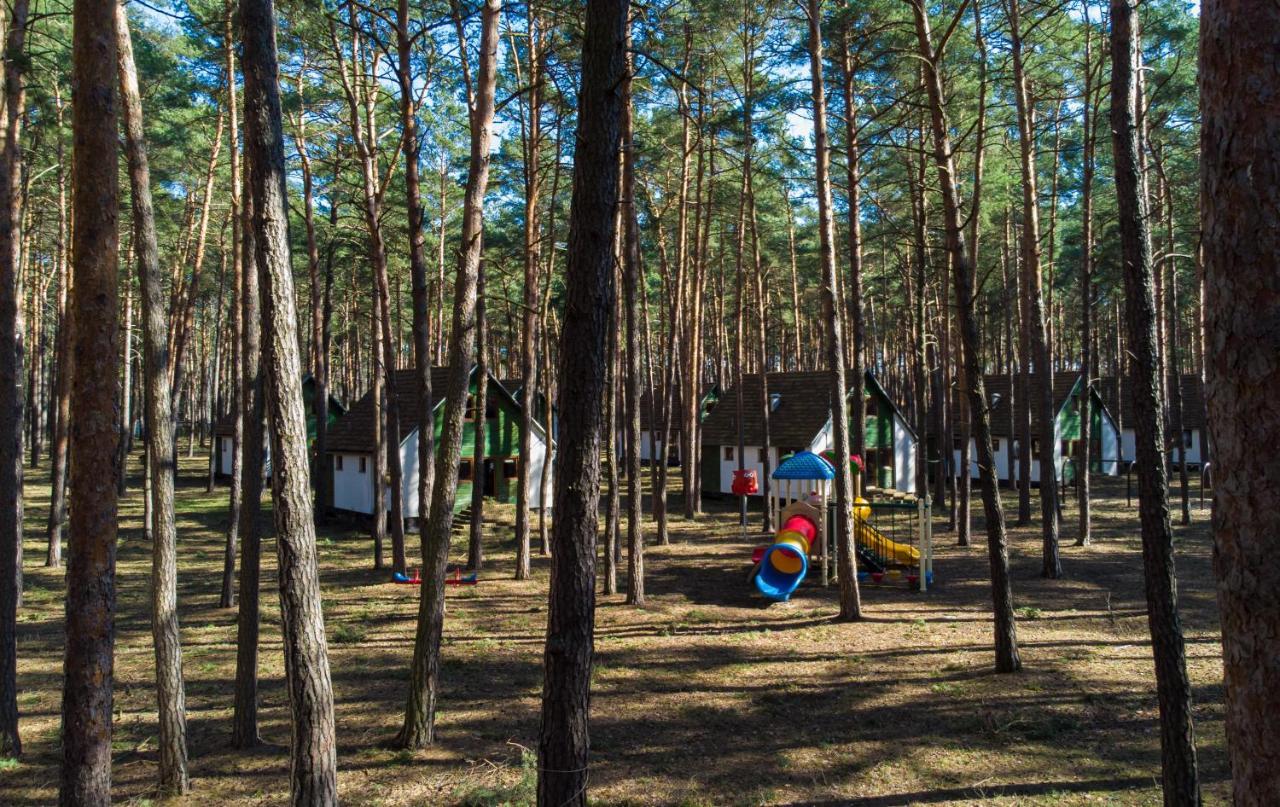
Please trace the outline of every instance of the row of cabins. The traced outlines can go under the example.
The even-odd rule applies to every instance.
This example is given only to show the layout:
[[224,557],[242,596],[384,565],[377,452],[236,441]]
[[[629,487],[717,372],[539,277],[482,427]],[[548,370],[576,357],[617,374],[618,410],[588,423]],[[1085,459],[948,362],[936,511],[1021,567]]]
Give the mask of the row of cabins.
[[[479,481],[497,501],[515,501],[520,462],[530,462],[529,498],[532,508],[551,507],[552,487],[542,488],[542,465],[553,458],[557,415],[551,408],[552,435],[546,434],[547,400],[538,394],[529,458],[519,457],[520,413],[526,391],[520,379],[499,380],[490,373],[486,410],[481,416],[469,398],[459,470],[459,506],[470,500],[471,486]],[[784,457],[799,451],[830,451],[833,441],[827,372],[783,372],[767,374],[770,407],[769,466],[774,469]],[[341,511],[371,515],[374,501],[374,400],[369,392],[347,411],[342,402],[330,396],[328,442],[331,507]],[[867,486],[912,493],[916,487],[919,435],[873,374],[864,375]],[[701,426],[699,481],[704,494],[730,494],[738,461],[739,431],[735,387],[724,392],[709,384],[698,391]],[[1101,378],[1090,388],[1092,473],[1120,474],[1135,457],[1131,395],[1118,393],[1115,378]],[[1003,483],[1016,484],[1020,469],[1012,376],[995,374],[984,377],[998,478]],[[1087,389],[1081,374],[1069,371],[1054,374],[1055,470],[1060,479],[1071,482],[1080,438],[1080,399]],[[418,509],[418,428],[414,370],[397,371],[394,384],[400,412],[399,450],[403,471],[403,501],[407,517]],[[759,374],[742,377],[744,466],[763,476],[765,453]],[[1197,467],[1206,459],[1202,388],[1198,376],[1181,377],[1183,439],[1187,465]],[[641,399],[641,460],[653,460],[661,447],[654,414],[656,401],[647,392]],[[215,467],[222,476],[231,475],[232,422],[226,418],[216,427]],[[433,368],[432,385],[437,394],[432,427],[439,438],[447,368]],[[316,433],[310,405],[316,390],[313,378],[302,380],[310,438]],[[485,455],[477,461],[474,455],[474,430],[481,422],[487,430]],[[679,463],[679,419],[672,421],[668,461]],[[1033,438],[1030,480],[1039,483],[1038,438]],[[961,439],[958,428],[953,438],[953,470],[962,467]],[[934,463],[939,455],[936,435],[926,436],[927,460]],[[978,478],[976,446],[970,441],[970,476]],[[1032,435],[1038,435],[1038,412],[1032,407]],[[475,396],[477,371],[471,368],[470,395]],[[959,423],[959,411],[952,411],[953,423]]]
[[[1091,427],[1090,440],[1091,473],[1115,476],[1124,472],[1135,459],[1135,434],[1132,396],[1127,388],[1120,395],[1116,377],[1102,377],[1089,387]],[[1074,481],[1075,469],[1073,458],[1077,457],[1081,438],[1080,401],[1087,386],[1079,372],[1065,371],[1054,374],[1053,385],[1055,440],[1054,455],[1058,478],[1068,483]],[[1008,375],[989,375],[984,377],[998,478],[1011,484],[1018,482],[1020,442],[1016,436],[1014,397],[1016,379]],[[1207,459],[1204,398],[1201,379],[1192,373],[1179,378],[1183,432],[1179,437],[1185,450],[1185,462],[1189,468],[1200,468]],[[1032,483],[1039,483],[1039,409],[1033,405],[1031,415],[1032,459],[1029,477]],[[953,437],[954,468],[961,468],[961,437]],[[1177,443],[1171,434],[1166,441],[1171,462],[1178,462]],[[971,477],[978,478],[975,443],[970,439]],[[1033,376],[1030,388],[1034,396],[1039,380]],[[953,423],[958,422],[959,412],[953,409]],[[931,444],[931,455],[936,456],[936,448]]]
[[[479,413],[475,404],[477,369],[470,370],[468,404],[465,415],[459,473],[458,508],[469,504],[473,483],[483,483],[485,494],[503,502],[515,501],[520,462],[529,462],[529,501],[532,508],[551,507],[551,486],[542,489],[542,467],[550,455],[554,458],[554,440],[548,438],[540,421],[533,424],[529,458],[519,456],[520,404],[508,388],[490,373],[488,377],[485,412]],[[371,391],[348,409],[332,396],[326,444],[327,467],[331,477],[329,506],[335,510],[368,515],[374,513],[375,402]],[[419,478],[417,386],[414,369],[397,370],[393,380],[399,411],[399,433],[396,437],[402,468],[402,499],[405,516],[413,519],[418,511],[418,482]],[[215,467],[220,475],[228,478],[232,471],[233,422],[228,418],[217,424]],[[435,393],[432,427],[437,441],[440,437],[448,368],[432,368],[432,388]],[[303,381],[309,438],[314,439],[315,427],[311,406],[315,388],[312,378]],[[475,430],[481,423],[485,429],[485,454],[477,463],[475,455]],[[384,505],[390,508],[390,490]],[[523,385],[513,384],[520,394]]]

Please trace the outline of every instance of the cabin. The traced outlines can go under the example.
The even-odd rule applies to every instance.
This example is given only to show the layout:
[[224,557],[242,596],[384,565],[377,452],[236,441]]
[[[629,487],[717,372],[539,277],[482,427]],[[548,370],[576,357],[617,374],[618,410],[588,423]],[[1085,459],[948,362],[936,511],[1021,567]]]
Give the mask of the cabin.
[[[984,377],[998,480],[1011,485],[1018,482],[1020,441],[1016,433],[1014,398],[1016,375],[990,374]],[[1058,478],[1068,484],[1074,480],[1074,464],[1067,459],[1077,456],[1080,434],[1080,398],[1085,389],[1082,375],[1075,370],[1054,373],[1053,388],[1055,428],[1054,462]],[[1089,388],[1091,404],[1091,473],[1115,476],[1120,473],[1120,434],[1113,414],[1096,385]],[[1039,446],[1039,414],[1034,404],[1031,411],[1032,455],[1030,481],[1037,485],[1040,479]],[[979,478],[976,441],[970,439],[971,479]],[[957,428],[953,443],[954,468],[961,468],[961,439]],[[1040,379],[1032,375],[1030,390],[1036,390]],[[959,416],[958,412],[953,412],[953,423]]]
[[[228,479],[232,476],[234,433],[234,414],[229,414],[216,423],[214,432],[215,476]],[[313,407],[316,384],[314,377],[309,373],[304,376],[302,383],[304,404],[307,422],[308,446],[314,441],[316,434],[316,425]],[[347,411],[343,402],[332,394],[329,395],[327,427],[331,430]],[[269,436],[264,429],[264,462],[269,474],[270,453]]]
[[[643,463],[652,461],[661,450],[663,431],[658,412],[664,401],[663,390],[659,388],[656,395],[653,389],[642,392],[639,403],[640,437],[640,457]],[[674,414],[669,427],[671,445],[666,454],[668,465],[679,465],[681,461],[680,452],[680,440],[683,428],[682,420],[679,416],[683,401],[681,388],[677,387],[672,394],[670,405]],[[704,422],[720,398],[720,387],[714,384],[702,384],[699,396],[699,422]]]
[[[499,382],[518,404],[524,407],[526,391],[524,379],[518,377],[499,379]],[[537,421],[545,426],[547,412],[549,404],[543,387],[537,392],[533,416]],[[558,410],[554,405],[550,405],[552,439],[558,438],[559,416]]]
[[[1182,374],[1180,380],[1182,432],[1181,436],[1188,468],[1199,469],[1209,458],[1206,422],[1206,411],[1202,379],[1196,374]],[[1125,377],[1118,386],[1115,376],[1098,378],[1097,387],[1110,409],[1118,414],[1120,427],[1121,464],[1126,467],[1136,459],[1136,440],[1134,408],[1129,380]],[[1177,468],[1178,448],[1171,435],[1165,435],[1172,465]],[[1123,400],[1118,391],[1123,390]],[[1173,381],[1170,377],[1170,387]]]
[[[529,457],[523,459],[519,453],[520,405],[492,373],[488,378],[485,412],[478,413],[474,402],[477,374],[475,366],[470,370],[470,391],[464,425],[457,500],[460,507],[469,502],[473,483],[483,483],[485,494],[501,502],[515,502],[520,463],[529,463],[529,502],[532,508],[552,507],[551,485],[542,491],[542,465],[549,458],[554,462],[554,442],[548,439],[540,423],[534,423]],[[355,403],[340,422],[329,432],[326,448],[329,459],[331,508],[341,511],[371,516],[374,504],[374,437],[375,409],[372,390]],[[402,499],[406,518],[416,518],[418,511],[418,481],[419,473],[416,369],[396,370],[393,378],[400,419],[398,443],[403,473]],[[432,368],[432,388],[435,395],[432,424],[438,442],[443,423],[448,368]],[[474,454],[475,430],[481,423],[486,430],[485,456],[478,462]],[[384,506],[390,508],[390,492]]]
[[[824,372],[780,372],[767,374],[768,393],[771,400],[769,466],[776,469],[781,458],[805,450],[820,454],[833,446],[833,428],[829,402],[830,373]],[[866,397],[866,455],[864,459],[869,482],[880,488],[912,493],[915,489],[917,436],[904,415],[869,371],[864,378],[863,393]],[[739,431],[736,402],[737,387],[728,389],[703,423],[701,483],[704,494],[731,494],[734,473],[738,468]],[[760,375],[753,374],[742,376],[743,408],[742,428],[746,449],[744,467],[763,478],[763,422],[759,403],[761,394]]]

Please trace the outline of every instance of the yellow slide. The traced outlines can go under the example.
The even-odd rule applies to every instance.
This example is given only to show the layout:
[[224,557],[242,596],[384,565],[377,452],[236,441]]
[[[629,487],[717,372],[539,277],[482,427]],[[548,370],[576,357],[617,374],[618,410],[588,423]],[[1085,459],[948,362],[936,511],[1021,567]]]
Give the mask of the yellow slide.
[[866,522],[872,510],[866,500],[859,497],[855,501],[854,512],[856,527],[856,541],[878,558],[883,558],[886,562],[901,565],[920,565],[920,551],[914,547],[891,540]]
[[920,560],[919,550],[909,545],[896,542],[889,539],[876,529],[865,522],[859,521],[856,534],[857,542],[878,557],[884,558],[889,563],[911,566],[919,564]]

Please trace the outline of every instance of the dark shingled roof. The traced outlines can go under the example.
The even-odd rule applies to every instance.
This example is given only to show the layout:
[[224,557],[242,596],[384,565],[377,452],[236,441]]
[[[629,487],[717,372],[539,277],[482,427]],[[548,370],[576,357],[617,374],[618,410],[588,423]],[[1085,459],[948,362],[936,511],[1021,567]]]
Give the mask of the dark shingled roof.
[[[647,432],[651,427],[657,429],[661,425],[656,417],[657,409],[664,402],[662,388],[658,387],[656,399],[653,390],[644,390],[641,394],[639,405],[640,429]],[[699,398],[700,403],[705,402],[709,396],[716,392],[716,386],[711,383],[704,383],[701,387]],[[682,404],[682,394],[681,387],[677,386],[672,397],[673,412],[679,412]],[[682,421],[678,418],[673,418],[670,427],[671,434],[679,434],[682,429]]]
[[[234,434],[234,412],[229,412],[215,422],[214,434],[222,436],[229,436]],[[329,406],[331,410],[336,410],[340,415],[344,415],[347,410],[343,402],[330,392],[329,397]],[[303,375],[302,381],[304,388],[308,384],[314,385],[314,376],[309,372]],[[312,412],[308,404],[306,412],[309,424],[312,418]]]
[[[354,404],[341,420],[328,431],[326,449],[330,452],[345,451],[365,453],[371,452],[374,447],[374,427],[375,407],[371,389]],[[418,427],[416,369],[410,368],[395,371],[394,378],[396,397],[399,406],[399,442],[403,441]],[[449,368],[433,367],[431,371],[432,387],[435,408],[443,403]]]
[[[1205,407],[1201,377],[1195,374],[1182,374],[1181,379],[1182,417],[1184,429],[1199,430],[1205,427]],[[1124,401],[1118,400],[1117,389],[1117,379],[1113,376],[1099,377],[1095,383],[1106,405],[1111,412],[1122,419],[1121,424],[1131,428],[1135,419],[1132,396],[1132,386],[1127,378],[1123,379],[1122,386]]]
[[[830,376],[826,371],[771,373],[767,375],[768,393],[782,396],[770,415],[770,436],[772,445],[793,448],[806,448],[829,420],[829,392]],[[709,445],[735,445],[738,439],[736,387],[731,387],[721,396],[720,401],[702,424],[703,442]],[[746,445],[760,445],[763,441],[763,421],[760,409],[761,382],[759,374],[749,374],[742,377],[744,412],[743,422]]]
[[[1008,374],[989,374],[984,376],[985,391],[991,408],[989,413],[992,435],[1004,437],[1012,436],[1014,432],[1014,409],[1011,405],[1016,377]],[[1060,411],[1080,378],[1079,371],[1061,371],[1053,375],[1053,396],[1055,412]],[[1032,402],[1031,412],[1032,432],[1036,434],[1039,427],[1038,406],[1034,405],[1036,392],[1041,382],[1039,376],[1032,374],[1029,389]],[[953,413],[953,417],[958,417],[958,413]]]

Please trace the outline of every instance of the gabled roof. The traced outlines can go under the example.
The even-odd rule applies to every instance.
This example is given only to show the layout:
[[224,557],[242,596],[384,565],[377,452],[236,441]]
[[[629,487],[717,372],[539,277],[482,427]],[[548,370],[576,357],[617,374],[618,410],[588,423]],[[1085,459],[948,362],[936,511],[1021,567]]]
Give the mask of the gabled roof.
[[[375,407],[371,389],[355,403],[343,418],[329,430],[325,449],[330,452],[370,453],[374,448],[374,427]],[[415,368],[396,370],[393,376],[396,398],[399,405],[399,431],[398,442],[402,443],[417,430],[419,423],[417,407],[418,395]],[[434,413],[444,405],[449,371],[448,367],[432,367],[431,374]],[[521,405],[491,372],[487,389],[490,394],[503,397],[517,411]],[[544,435],[541,426],[535,422],[535,432],[540,436]],[[473,365],[471,375],[476,370]]]
[[[989,413],[992,435],[1007,437],[1014,435],[1014,393],[1020,390],[1013,385],[1018,381],[1018,375],[1000,374],[989,374],[984,376],[985,391],[990,409]],[[1081,379],[1079,371],[1060,371],[1053,375],[1053,395],[1055,416],[1065,404]],[[1032,374],[1030,378],[1031,426],[1033,435],[1039,432],[1039,407],[1035,405],[1036,397],[1041,381],[1039,376]],[[953,412],[953,417],[959,416]]]
[[[656,389],[649,389],[642,391],[639,403],[640,427],[642,431],[660,428],[660,423],[657,417],[658,409],[664,403],[663,386]],[[713,383],[703,383],[701,387],[698,401],[700,406],[704,406],[709,400],[714,400],[720,391],[718,386]],[[673,393],[671,403],[675,412],[680,412],[683,396],[681,388],[678,384]],[[671,434],[679,434],[682,429],[682,423],[679,417],[671,420],[670,428]]]
[[[234,431],[234,412],[229,412],[215,423],[214,433],[218,435],[232,435]],[[333,394],[329,392],[328,401],[330,410],[335,410],[339,416],[344,416],[347,411],[346,405]],[[301,382],[305,390],[308,384],[314,387],[315,381],[313,373],[308,372],[303,375]],[[306,415],[309,421],[313,414],[309,405],[306,409]]]
[[[778,403],[770,412],[770,441],[772,445],[791,448],[807,447],[830,421],[829,388],[831,375],[826,371],[768,373],[768,392]],[[703,443],[715,445],[735,445],[738,439],[736,387],[730,387],[720,398],[720,402],[703,423]],[[760,409],[761,382],[759,374],[749,374],[742,377],[744,411],[743,426],[746,445],[763,444],[763,420]],[[891,406],[896,416],[906,423],[899,410],[869,371],[864,377],[864,389],[881,398]]]
[[[1205,428],[1205,409],[1202,380],[1198,374],[1185,374],[1181,375],[1182,420],[1184,429],[1196,430]],[[1109,411],[1122,418],[1122,424],[1131,427],[1135,419],[1132,395],[1132,386],[1127,377],[1122,380],[1123,401],[1118,400],[1116,376],[1104,376],[1096,379],[1095,385]]]

